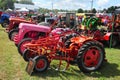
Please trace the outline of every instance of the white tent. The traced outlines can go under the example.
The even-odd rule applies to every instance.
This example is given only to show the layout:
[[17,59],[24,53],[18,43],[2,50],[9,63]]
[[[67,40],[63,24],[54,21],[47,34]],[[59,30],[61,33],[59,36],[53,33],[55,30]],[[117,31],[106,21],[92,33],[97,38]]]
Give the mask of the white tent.
[[5,10],[9,12],[10,11],[12,11],[12,9],[8,8],[10,9]]
[[16,11],[24,12],[28,12],[29,10],[25,8],[22,8]]

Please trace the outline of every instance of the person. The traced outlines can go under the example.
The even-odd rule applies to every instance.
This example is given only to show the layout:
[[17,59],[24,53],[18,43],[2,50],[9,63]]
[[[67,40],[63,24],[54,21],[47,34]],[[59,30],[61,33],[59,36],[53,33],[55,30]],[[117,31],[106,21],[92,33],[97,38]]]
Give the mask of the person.
[[71,16],[70,19],[70,27],[73,28],[75,24],[74,21],[75,21],[73,16]]
[[115,22],[115,31],[120,31],[120,14],[118,14],[116,19]]
[[45,20],[45,15],[43,13],[41,17],[41,22],[44,22]]

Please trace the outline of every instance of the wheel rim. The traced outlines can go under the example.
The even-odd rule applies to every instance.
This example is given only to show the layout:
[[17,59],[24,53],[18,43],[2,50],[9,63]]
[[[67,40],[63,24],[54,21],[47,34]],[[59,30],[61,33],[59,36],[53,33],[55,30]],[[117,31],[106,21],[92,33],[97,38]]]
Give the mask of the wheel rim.
[[41,60],[37,61],[36,65],[36,69],[39,71],[44,69],[46,65],[46,63],[44,59],[39,59]]
[[88,49],[84,55],[84,59],[83,62],[84,60],[84,65],[87,67],[95,67],[99,64],[100,58],[100,53],[98,49],[94,47],[92,47]]
[[11,40],[13,41],[14,40],[14,36],[19,33],[17,32],[13,32],[11,36]]
[[30,42],[31,41],[25,41],[20,45],[20,49],[21,53],[23,53],[25,49],[24,45]]

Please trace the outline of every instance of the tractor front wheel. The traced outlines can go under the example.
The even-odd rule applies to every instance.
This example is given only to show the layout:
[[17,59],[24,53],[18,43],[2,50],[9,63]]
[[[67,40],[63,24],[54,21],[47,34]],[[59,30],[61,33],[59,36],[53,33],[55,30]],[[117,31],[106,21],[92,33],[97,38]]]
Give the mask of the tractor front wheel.
[[100,45],[102,44],[96,41],[90,41],[88,42],[87,42],[84,44],[83,45],[79,50],[78,52],[78,56],[77,60],[78,66],[82,72],[86,72],[85,73],[94,71],[100,68],[102,64],[105,57],[105,51],[102,45]]
[[19,42],[18,47],[18,52],[21,54],[19,55],[23,55],[23,53],[25,49],[24,45],[28,43],[33,39],[30,38],[27,38],[23,39],[23,40]]
[[43,72],[47,70],[49,66],[49,62],[46,56],[38,56],[40,57],[37,56],[34,58],[39,57],[36,59],[35,70],[38,72]]
[[14,30],[11,30],[8,34],[9,39],[12,41],[13,41],[15,35],[18,34],[18,30],[16,29],[12,29]]

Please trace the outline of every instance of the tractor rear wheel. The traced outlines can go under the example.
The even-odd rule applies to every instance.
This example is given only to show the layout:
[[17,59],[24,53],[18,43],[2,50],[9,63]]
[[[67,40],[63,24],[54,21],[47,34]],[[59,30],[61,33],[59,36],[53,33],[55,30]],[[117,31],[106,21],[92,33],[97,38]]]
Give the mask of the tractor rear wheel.
[[23,53],[23,59],[27,62],[28,62],[30,58],[35,58],[33,57],[37,56],[37,54],[27,49],[25,49]]
[[11,30],[8,34],[9,39],[12,41],[13,41],[15,35],[18,34],[18,30],[16,29],[12,29],[14,30]]
[[[36,62],[35,67],[35,71],[39,72],[43,72],[47,70],[49,66],[49,62],[46,56],[40,56],[38,57],[38,56],[34,57],[37,59],[35,60]],[[36,57],[37,57],[38,58],[36,58]]]
[[78,67],[79,67],[81,71],[86,73],[94,71],[100,68],[101,67],[105,57],[105,51],[102,45],[100,45],[102,44],[96,41],[89,41],[84,44],[83,45],[79,50],[78,52],[77,61]]
[[18,47],[18,52],[21,54],[19,55],[23,55],[23,53],[25,49],[24,45],[30,42],[31,42],[32,39],[30,38],[27,38],[23,39],[23,40],[19,42]]

